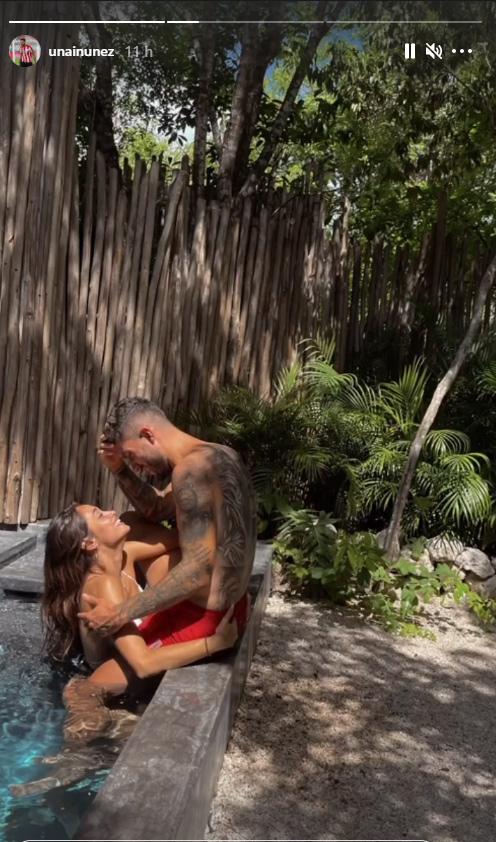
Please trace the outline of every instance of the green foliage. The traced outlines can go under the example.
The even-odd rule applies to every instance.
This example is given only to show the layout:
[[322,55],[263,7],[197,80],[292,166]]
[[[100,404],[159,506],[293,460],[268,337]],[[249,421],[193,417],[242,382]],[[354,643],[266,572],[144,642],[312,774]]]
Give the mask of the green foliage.
[[[496,170],[496,153],[492,142],[494,114],[496,110],[496,75],[485,44],[479,44],[471,57],[446,56],[441,66],[435,68],[428,62],[406,63],[398,46],[412,37],[407,24],[390,27],[356,26],[350,31],[332,32],[321,44],[277,161],[276,176],[285,188],[303,177],[307,161],[312,161],[316,188],[329,190],[330,212],[338,213],[345,195],[352,201],[352,230],[369,241],[387,230],[389,241],[418,243],[435,220],[439,195],[446,193],[449,231],[462,234],[475,229],[486,237],[492,236]],[[268,87],[268,96],[280,97],[292,71],[291,59],[281,56],[275,89]],[[435,28],[441,43],[444,30],[447,41],[453,44],[461,37],[441,26]],[[430,42],[431,26],[416,27],[417,41]],[[395,17],[411,16],[411,7],[398,2]],[[473,32],[474,43],[481,41]]]
[[[493,331],[489,330],[479,341],[474,354],[455,384],[443,413],[443,422],[463,429],[476,450],[484,453],[484,471],[492,487],[494,486],[496,458],[496,341]],[[496,543],[496,502],[493,496],[491,512],[485,520],[483,533],[480,540],[484,547]]]
[[[404,558],[390,565],[386,561],[384,551],[378,547],[375,537],[369,533],[349,533],[336,528],[334,519],[322,511],[287,509],[274,542],[275,558],[281,563],[283,571],[294,591],[316,597],[324,596],[335,604],[353,604],[389,630],[407,636],[418,635],[432,637],[432,633],[419,624],[423,606],[434,598],[450,594],[458,602],[464,601],[483,623],[488,624],[496,621],[496,601],[482,598],[461,581],[457,571],[444,564],[438,565],[434,573],[423,565]],[[423,541],[419,541],[414,549],[421,551]]]
[[[420,360],[405,368],[398,380],[373,386],[361,382],[353,375],[337,372],[333,364],[334,344],[319,337],[314,341],[307,340],[302,345],[306,357],[281,372],[274,385],[272,398],[260,398],[243,387],[227,387],[215,399],[185,419],[209,439],[229,444],[239,451],[250,468],[258,497],[262,532],[272,534],[275,515],[287,506],[327,510],[351,530],[381,527],[390,516],[412,440],[420,423],[427,399],[428,372]],[[473,540],[489,522],[492,510],[490,464],[484,452],[471,451],[468,435],[454,429],[432,429],[426,439],[409,496],[404,522],[406,533],[431,535],[448,532]]]
[[[333,28],[322,41],[307,74],[275,154],[270,177],[281,187],[301,185],[302,180],[328,196],[329,219],[340,213],[345,195],[352,203],[352,232],[368,240],[387,231],[390,242],[418,244],[436,218],[439,194],[446,193],[449,230],[458,235],[474,230],[487,239],[492,238],[496,189],[496,147],[493,141],[496,106],[495,66],[487,43],[481,42],[480,28],[461,27],[457,30],[436,24],[436,38],[456,46],[465,46],[467,37],[477,47],[472,56],[446,55],[442,63],[404,61],[401,45],[411,39],[411,26],[405,21],[414,14],[411,3],[394,3],[394,16],[406,23],[385,27],[362,24],[363,4],[349,4],[345,14],[356,18],[356,24]],[[123,127],[131,127],[164,138],[175,147],[184,145],[193,137],[199,82],[199,45],[202,29],[185,26],[148,26],[136,24],[100,27],[116,50],[112,64],[114,124],[119,147],[123,141]],[[262,20],[280,20],[281,47],[265,72],[264,88],[254,109],[258,116],[250,146],[250,163],[254,163],[270,134],[308,35],[308,20],[316,17],[317,2],[293,3],[263,0],[257,3],[256,43],[274,26]],[[246,26],[240,21],[253,19],[250,2],[216,2],[215,55],[210,91],[211,107],[221,134],[228,124]],[[134,1],[121,3],[123,17],[136,18],[163,17],[163,3]],[[192,19],[209,17],[209,4],[198,0],[184,0],[172,14]],[[206,177],[210,185],[215,178],[218,151],[209,134]],[[90,90],[94,83],[94,67],[87,61],[82,66],[82,82]],[[415,28],[418,43],[432,40],[432,26],[427,23]],[[435,20],[442,12],[432,8],[428,15]],[[388,17],[393,11],[381,8],[377,14]],[[449,4],[459,7],[458,17],[466,17],[461,4]],[[425,9],[417,3],[419,17],[425,17]],[[237,173],[241,185],[247,173]],[[477,13],[492,18],[490,10]]]
[[359,594],[363,594],[371,582],[374,574],[382,563],[383,553],[370,533],[349,534],[336,529],[334,521],[327,513],[304,510],[287,510],[274,543],[276,557],[283,562],[289,579],[298,587],[314,593],[323,593],[334,602],[342,603]]
[[179,168],[183,155],[191,151],[191,147],[172,147],[167,140],[160,140],[152,133],[140,128],[128,127],[123,134],[120,146],[120,162],[121,168],[126,159],[133,169],[136,157],[140,158],[148,167],[154,158],[155,159],[172,168]]
[[496,600],[483,597],[471,589],[466,583],[459,580],[453,590],[453,595],[456,602],[462,602],[467,605],[483,625],[490,626],[496,621]]
[[[369,448],[365,458],[348,466],[355,480],[350,490],[352,499],[348,500],[348,511],[356,516],[369,515],[378,510],[386,515],[391,511],[406,461],[410,444],[416,432],[426,405],[427,370],[419,360],[404,369],[398,381],[379,385],[376,389],[353,386],[342,394],[340,400],[343,406],[376,419],[376,435],[369,440]],[[459,534],[465,529],[474,530],[486,520],[491,510],[491,493],[487,476],[489,461],[484,453],[468,452],[470,442],[467,435],[456,430],[430,430],[426,440],[413,482],[405,516],[405,528],[411,535],[421,531],[429,535],[450,530]]]
[[[301,363],[297,362],[289,368],[283,369],[276,380],[272,399],[259,397],[246,388],[234,386],[223,389],[214,400],[184,417],[184,422],[201,431],[207,439],[228,444],[240,452],[251,472],[259,503],[262,531],[268,527],[274,514],[283,510],[286,505],[304,505],[311,485],[321,481],[329,471],[336,470],[338,465],[332,450],[321,436],[321,420],[319,403],[312,400],[302,378],[303,370]],[[339,374],[333,370],[334,388],[338,389],[350,381],[349,376]]]

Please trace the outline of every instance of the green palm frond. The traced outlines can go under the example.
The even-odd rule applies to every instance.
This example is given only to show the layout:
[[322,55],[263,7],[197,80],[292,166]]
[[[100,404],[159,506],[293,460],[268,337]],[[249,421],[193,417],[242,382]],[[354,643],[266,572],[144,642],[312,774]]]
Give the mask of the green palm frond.
[[385,445],[373,446],[371,454],[367,460],[363,462],[360,470],[370,476],[381,478],[391,477],[391,475],[398,476],[399,472],[405,463],[405,454],[397,450],[393,447]]
[[459,526],[464,522],[468,524],[481,521],[488,516],[491,510],[491,497],[488,484],[481,476],[474,472],[459,475],[454,483],[448,484],[441,496],[436,508],[444,520],[454,522]]
[[215,422],[211,407],[206,405],[194,410],[190,410],[186,413],[178,413],[174,420],[179,425],[184,424],[190,427],[195,427],[203,431],[207,429],[210,430],[211,427]]
[[389,446],[392,450],[403,453],[403,454],[408,453],[412,443],[409,439],[399,439],[398,440],[390,442]]
[[242,417],[246,418],[263,415],[267,410],[270,405],[265,399],[258,396],[245,387],[235,386],[228,386],[221,390],[214,404],[217,410],[221,415],[226,413],[230,415],[235,413]]
[[305,339],[299,343],[307,352],[307,359],[302,368],[302,378],[313,394],[329,397],[336,396],[345,387],[355,381],[354,375],[338,373],[334,366],[333,361],[336,347],[334,339],[327,339],[319,334],[316,339]]
[[301,382],[302,366],[299,361],[295,361],[291,366],[282,369],[277,377],[275,384],[275,398],[277,402],[294,396]]
[[476,375],[475,379],[478,392],[481,396],[487,395],[488,396],[496,396],[496,360],[492,360]]
[[470,445],[470,440],[467,435],[459,431],[453,430],[432,430],[426,435],[425,446],[426,452],[430,453],[437,458],[449,454],[468,452]]
[[226,419],[218,425],[218,430],[223,433],[230,437],[236,438],[240,436],[244,433],[245,427],[245,423],[243,418],[236,417]]
[[325,362],[329,365],[332,365],[336,349],[336,343],[334,338],[325,338],[322,334],[318,333],[316,338],[312,339],[313,338],[302,339],[298,344],[302,349],[307,351],[309,358],[317,358]]
[[258,466],[251,471],[251,478],[255,491],[260,493],[265,490],[266,487],[272,483],[273,475],[273,469],[268,466]]
[[393,482],[369,478],[361,481],[362,512],[365,514],[369,513],[373,508],[378,508],[387,513],[393,504],[397,494],[398,488],[397,482]]
[[378,397],[375,391],[371,387],[363,383],[355,382],[346,386],[338,397],[338,402],[344,407],[361,413],[373,415],[377,412],[379,405]]
[[417,468],[414,481],[415,490],[424,495],[431,495],[439,484],[439,470],[436,466],[424,461],[420,461]]
[[470,452],[471,453],[462,453],[448,454],[440,458],[439,465],[447,470],[451,473],[456,475],[467,474],[480,471],[482,466],[490,467],[490,461],[486,454]]
[[395,423],[399,428],[408,433],[414,428],[425,397],[425,391],[428,378],[428,372],[422,360],[418,359],[406,367],[398,380],[380,385],[379,390],[380,403],[385,412]]
[[339,394],[342,389],[353,383],[353,375],[339,373],[332,365],[325,361],[315,358],[307,361],[303,368],[303,375],[305,382],[312,390],[312,392],[328,397],[333,397]]
[[296,472],[306,477],[312,481],[322,476],[332,463],[333,455],[328,449],[314,445],[307,445],[302,443],[292,452],[291,457]]

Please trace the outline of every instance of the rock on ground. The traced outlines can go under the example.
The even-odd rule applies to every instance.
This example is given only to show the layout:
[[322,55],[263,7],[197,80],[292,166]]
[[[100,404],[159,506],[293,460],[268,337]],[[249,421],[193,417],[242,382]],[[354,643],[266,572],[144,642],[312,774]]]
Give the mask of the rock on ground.
[[495,632],[483,632],[461,606],[428,606],[428,621],[438,640],[396,638],[350,611],[289,598],[276,591],[270,598],[258,648],[223,765],[206,840],[302,839],[424,839],[433,842],[485,842],[495,837],[496,793],[496,754],[492,732],[495,708],[496,672]]
[[458,539],[449,539],[438,536],[431,539],[427,542],[427,548],[432,561],[436,564],[443,563],[452,563],[459,553],[463,552],[464,546]]
[[463,570],[468,571],[474,574],[480,579],[487,579],[494,575],[494,568],[488,556],[480,550],[476,548],[467,548],[457,556],[455,560],[455,565]]

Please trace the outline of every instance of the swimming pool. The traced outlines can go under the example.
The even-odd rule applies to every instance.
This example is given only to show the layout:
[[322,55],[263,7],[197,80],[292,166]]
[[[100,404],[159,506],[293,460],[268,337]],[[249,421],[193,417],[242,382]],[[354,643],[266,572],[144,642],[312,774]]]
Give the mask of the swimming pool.
[[[71,839],[80,821],[106,777],[120,748],[109,740],[100,740],[91,747],[62,756],[55,764],[41,763],[40,758],[57,755],[63,749],[62,726],[64,715],[61,696],[64,680],[56,674],[40,658],[41,633],[38,602],[27,600],[6,598],[0,591],[0,842],[20,842],[27,839]],[[71,782],[34,795],[12,796],[10,787],[55,775]]]

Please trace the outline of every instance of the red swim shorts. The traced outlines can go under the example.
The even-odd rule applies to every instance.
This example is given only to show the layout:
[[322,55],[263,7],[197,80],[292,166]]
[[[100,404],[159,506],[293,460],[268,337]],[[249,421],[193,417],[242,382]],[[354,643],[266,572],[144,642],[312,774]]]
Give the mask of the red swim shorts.
[[[226,612],[209,610],[189,601],[183,601],[171,607],[146,617],[140,625],[139,630],[148,646],[157,646],[159,640],[162,645],[167,645],[200,639],[213,635]],[[233,615],[237,622],[239,634],[243,633],[248,619],[249,605],[249,598],[246,592],[235,605]]]

